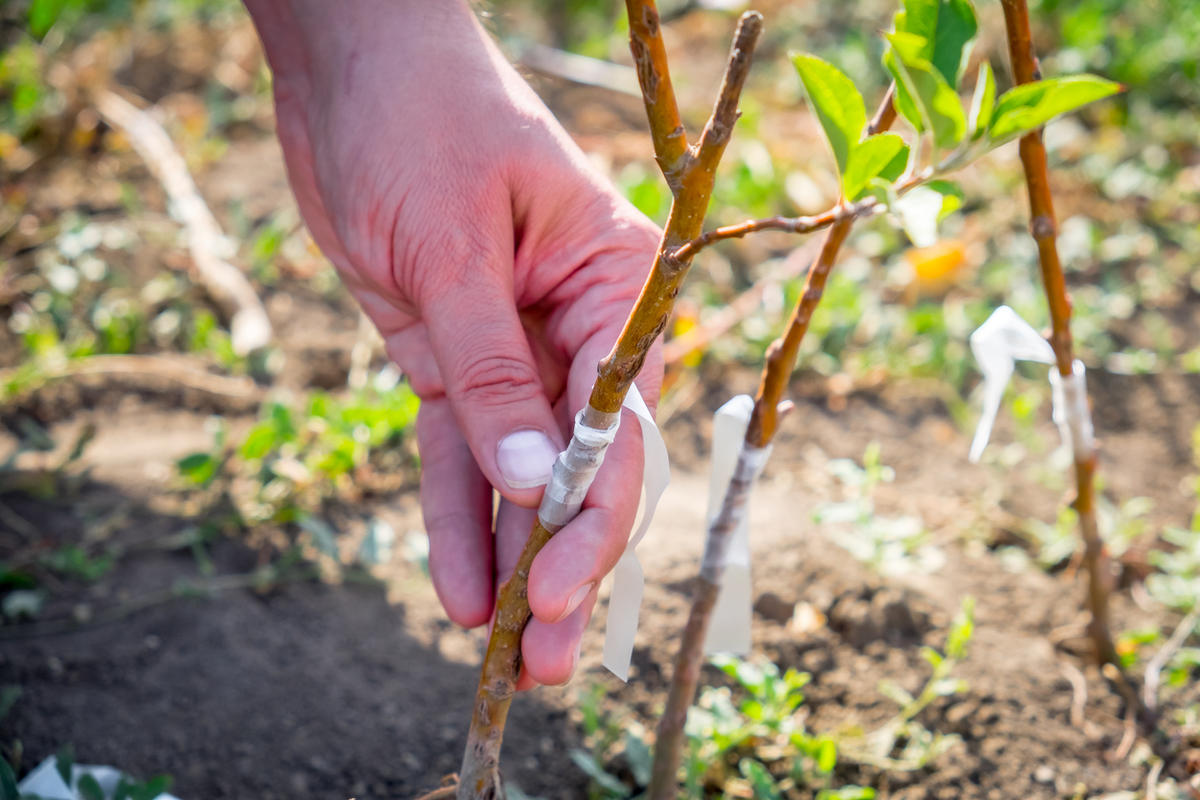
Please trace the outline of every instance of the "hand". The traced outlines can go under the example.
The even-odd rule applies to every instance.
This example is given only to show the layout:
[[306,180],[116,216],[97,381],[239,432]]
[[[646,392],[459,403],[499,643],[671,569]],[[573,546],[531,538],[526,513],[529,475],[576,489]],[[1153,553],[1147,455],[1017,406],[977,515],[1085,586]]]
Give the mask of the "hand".
[[[449,618],[467,627],[491,618],[497,584],[510,574],[525,540],[553,460],[568,440],[574,412],[585,406],[599,361],[613,346],[652,261],[659,233],[595,173],[523,80],[511,69],[464,3],[295,0],[247,0],[274,72],[278,128],[293,189],[315,240],[384,337],[388,354],[402,368],[422,402],[416,430],[422,460],[421,503],[430,540],[430,572]],[[627,418],[579,517],[555,536],[534,561],[529,578],[529,602],[535,618],[523,634],[523,685],[565,682],[573,672],[599,583],[624,550],[638,502],[642,464],[638,425]],[[637,383],[652,408],[658,396],[662,363],[655,351]],[[503,497],[493,522],[492,488]]]

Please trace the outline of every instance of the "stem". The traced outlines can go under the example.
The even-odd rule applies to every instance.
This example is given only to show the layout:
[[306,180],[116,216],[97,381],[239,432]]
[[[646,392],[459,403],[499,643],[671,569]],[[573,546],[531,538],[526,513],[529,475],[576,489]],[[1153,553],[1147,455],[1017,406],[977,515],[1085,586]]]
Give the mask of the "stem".
[[[1037,244],[1042,277],[1051,319],[1050,343],[1055,355],[1057,370],[1065,381],[1074,375],[1073,343],[1070,330],[1071,306],[1056,246],[1056,227],[1045,146],[1040,129],[1020,138],[1019,150],[1028,189],[1031,212],[1031,233]],[[1088,630],[1098,662],[1119,665],[1109,625],[1109,581],[1108,558],[1099,532],[1095,510],[1094,474],[1097,464],[1095,449],[1077,442],[1074,449],[1077,496],[1073,505],[1078,514],[1084,547],[1082,562],[1088,577],[1087,601],[1090,615]],[[1017,85],[1039,79],[1040,73],[1033,49],[1029,15],[1026,0],[1002,0],[1012,68]],[[1067,402],[1068,424],[1077,413],[1076,405]],[[1070,424],[1071,430],[1080,430],[1079,424]]]
[[[832,216],[821,250],[808,272],[803,291],[791,315],[785,335],[769,347],[753,409],[736,468],[722,502],[721,510],[708,526],[704,559],[695,585],[691,609],[676,658],[666,708],[658,723],[651,780],[646,795],[647,800],[675,800],[677,789],[677,777],[682,753],[687,712],[696,695],[703,658],[704,643],[721,585],[729,542],[745,514],[750,494],[780,420],[782,395],[795,363],[798,350],[838,254],[858,214],[848,210],[855,207],[842,205],[826,213]],[[888,90],[866,134],[871,135],[889,127],[895,119],[892,88]]]
[[[762,27],[761,15],[748,11],[739,21],[720,91],[712,114],[696,147],[688,147],[670,81],[657,11],[652,0],[627,0],[632,50],[645,101],[657,160],[674,195],[670,215],[650,274],[613,350],[601,362],[588,404],[580,418],[590,428],[605,429],[614,424],[626,394],[652,346],[666,324],[691,260],[672,257],[669,250],[699,235],[712,190],[716,168],[738,117],[737,103],[749,69],[751,56]],[[562,525],[544,523],[540,513],[512,576],[499,587],[496,615],[482,670],[457,792],[459,800],[505,797],[498,766],[505,721],[521,666],[520,641],[531,615],[527,597],[528,572],[537,553]]]

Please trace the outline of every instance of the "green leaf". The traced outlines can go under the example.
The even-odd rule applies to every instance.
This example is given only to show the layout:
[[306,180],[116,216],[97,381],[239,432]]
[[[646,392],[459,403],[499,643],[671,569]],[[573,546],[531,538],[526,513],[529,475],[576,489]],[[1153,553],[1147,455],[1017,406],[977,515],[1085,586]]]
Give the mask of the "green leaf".
[[850,79],[837,68],[821,59],[808,54],[794,54],[792,58],[814,111],[818,117],[835,157],[840,175],[844,174],[851,152],[855,149],[867,121],[865,102],[861,94]]
[[756,760],[749,758],[743,758],[739,763],[739,769],[744,778],[750,783],[753,790],[753,796],[758,800],[782,800],[782,795],[774,778],[763,764]]
[[835,741],[827,736],[820,739],[816,760],[818,770],[823,773],[828,774],[833,772],[837,762],[837,753]]
[[951,87],[957,87],[964,61],[963,52],[978,30],[974,10],[969,0],[904,0],[904,10],[897,13],[895,19],[895,32],[911,34],[926,40],[921,50],[921,58],[932,63]]
[[624,737],[625,745],[625,757],[635,780],[639,786],[645,786],[649,784],[651,778],[653,765],[653,752],[643,739],[632,731],[627,730]]
[[6,758],[0,757],[0,800],[19,800],[19,793],[15,774],[13,769]]
[[956,92],[932,63],[922,57],[925,40],[912,34],[896,33],[887,36],[891,46],[884,56],[884,64],[897,82],[897,110],[919,131],[931,131],[936,146],[943,148],[951,148],[960,142],[966,131],[966,117]]
[[60,777],[68,786],[72,785],[72,780],[75,758],[74,747],[69,743],[62,746],[55,755],[55,767]]
[[201,452],[191,454],[180,459],[176,463],[178,473],[190,482],[197,485],[207,485],[215,476],[219,462],[211,454]]
[[1119,93],[1123,88],[1120,84],[1089,74],[1083,74],[1042,80],[1017,86],[1000,96],[996,103],[995,110],[987,131],[989,141],[994,145],[1019,137],[1042,126],[1055,117],[1075,110],[1087,104]]
[[28,17],[29,23],[29,32],[37,39],[41,40],[57,20],[66,5],[66,0],[34,0],[29,7]]
[[895,180],[903,171],[907,163],[909,150],[901,137],[890,132],[869,137],[858,144],[851,154],[842,178],[843,191],[847,200],[855,201],[865,194],[868,186],[874,178],[881,177],[890,182]]
[[76,791],[86,800],[105,800],[105,795],[103,790],[96,779],[90,774],[84,774],[80,778],[76,786]]
[[630,793],[629,788],[617,778],[603,769],[591,754],[580,748],[573,748],[569,754],[571,760],[597,784],[604,790],[621,797],[627,797]]

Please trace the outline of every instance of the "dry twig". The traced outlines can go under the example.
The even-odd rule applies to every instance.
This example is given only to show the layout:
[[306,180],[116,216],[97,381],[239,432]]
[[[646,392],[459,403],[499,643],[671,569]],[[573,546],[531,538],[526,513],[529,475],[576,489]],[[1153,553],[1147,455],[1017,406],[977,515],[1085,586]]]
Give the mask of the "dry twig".
[[230,316],[231,338],[235,352],[244,355],[268,344],[272,335],[271,326],[264,307],[245,275],[227,260],[231,246],[223,234],[217,221],[200,195],[183,159],[160,124],[148,113],[111,91],[101,90],[96,97],[97,109],[107,122],[124,133],[165,190],[173,213],[185,225],[188,247],[200,279],[208,291]]

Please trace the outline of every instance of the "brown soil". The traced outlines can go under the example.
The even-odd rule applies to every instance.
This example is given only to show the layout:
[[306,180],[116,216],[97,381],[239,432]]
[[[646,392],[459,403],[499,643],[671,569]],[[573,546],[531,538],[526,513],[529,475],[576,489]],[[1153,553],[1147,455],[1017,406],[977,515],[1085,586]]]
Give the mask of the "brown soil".
[[[1052,508],[1060,494],[964,464],[965,437],[953,428],[936,401],[895,391],[854,395],[839,413],[797,384],[802,400],[754,503],[755,651],[813,674],[807,702],[811,730],[833,732],[853,723],[871,729],[896,710],[876,688],[884,677],[916,691],[928,674],[918,646],[942,644],[949,619],[966,593],[977,599],[977,631],[961,673],[970,691],[935,705],[920,718],[931,730],[962,735],[963,743],[924,771],[884,774],[847,765],[839,778],[875,785],[886,798],[1023,798],[1133,790],[1145,781],[1144,768],[1109,758],[1121,737],[1123,704],[1090,668],[1085,724],[1072,726],[1069,666],[1085,663],[1050,646],[1050,633],[1075,621],[1080,588],[1067,576],[1005,569],[986,544],[999,536],[965,537],[971,526],[988,525],[988,509]],[[143,552],[128,554],[112,573],[92,585],[64,585],[46,615],[89,613],[94,622],[66,632],[0,641],[0,675],[24,691],[0,732],[0,742],[20,738],[29,765],[70,741],[81,758],[146,774],[169,772],[183,798],[290,797],[407,797],[456,768],[483,638],[447,624],[428,583],[413,564],[401,560],[385,573],[386,586],[303,582],[262,594],[240,589],[204,599],[167,602],[105,622],[110,613],[197,571],[190,555]],[[608,691],[608,708],[630,707],[650,724],[660,699],[699,549],[704,478],[686,443],[704,425],[712,398],[667,425],[667,436],[683,458],[642,555],[650,580],[631,682],[623,687],[599,666],[599,625],[587,634],[581,671],[568,688],[545,688],[519,698],[504,755],[507,773],[524,791],[549,798],[583,797],[588,781],[565,757],[581,741],[573,701],[577,690],[598,681]],[[5,505],[62,544],[101,520],[120,515],[115,536],[147,541],[180,529],[190,521],[156,511],[171,460],[205,443],[200,415],[127,399],[75,414],[69,426],[95,420],[104,431],[89,451],[90,479],[66,505],[7,495]],[[859,457],[868,441],[878,441],[898,478],[879,495],[879,513],[918,513],[947,553],[948,563],[935,573],[884,581],[817,532],[806,517],[832,487],[825,462],[834,457]],[[1173,417],[1153,399],[1181,385],[1164,377],[1160,392],[1097,381],[1097,407],[1137,401],[1147,429],[1110,433],[1105,467],[1122,496],[1152,494],[1165,517],[1187,510],[1174,488],[1188,464],[1174,457]],[[1119,629],[1172,622],[1162,611],[1140,609],[1122,595],[1115,610]],[[811,603],[829,619],[826,627],[798,636],[786,625],[795,602]],[[382,511],[401,532],[420,528],[415,497],[402,493]],[[215,550],[219,573],[252,569],[255,554],[230,541]],[[1194,686],[1169,696],[1169,710],[1200,700]],[[723,387],[749,382],[750,373],[737,373]]]

